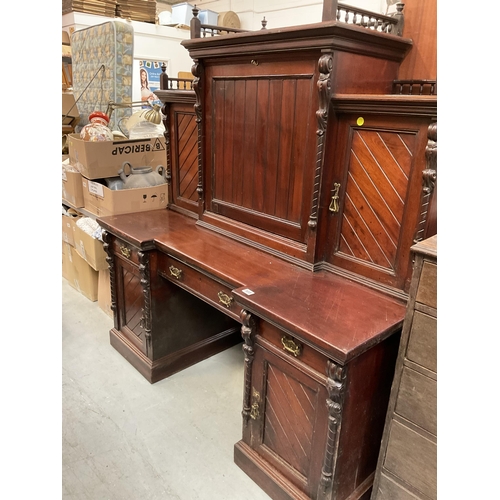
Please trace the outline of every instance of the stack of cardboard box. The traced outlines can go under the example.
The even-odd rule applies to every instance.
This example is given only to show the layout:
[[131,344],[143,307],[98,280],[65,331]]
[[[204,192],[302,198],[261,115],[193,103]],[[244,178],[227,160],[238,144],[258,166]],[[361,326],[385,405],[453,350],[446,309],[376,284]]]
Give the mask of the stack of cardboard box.
[[124,163],[128,162],[134,167],[151,166],[154,171],[160,166],[166,167],[166,151],[165,140],[163,136],[143,139],[123,140],[96,142],[83,141],[78,134],[70,134],[67,139],[69,150],[69,163],[81,174],[81,179],[83,202],[83,208],[96,216],[105,216],[167,208],[168,188],[167,183],[156,186],[143,188],[112,190],[107,186],[106,179],[117,178]]
[[84,216],[76,210],[68,209],[62,215],[62,276],[76,289],[91,301],[98,301],[99,305],[108,315],[112,316],[109,276],[109,269],[102,241],[80,227],[78,223]]

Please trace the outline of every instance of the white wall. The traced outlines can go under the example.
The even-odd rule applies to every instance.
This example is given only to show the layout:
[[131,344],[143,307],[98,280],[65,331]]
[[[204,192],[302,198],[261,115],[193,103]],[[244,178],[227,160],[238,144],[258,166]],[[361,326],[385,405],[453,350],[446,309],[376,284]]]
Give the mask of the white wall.
[[[191,0],[190,4],[195,4],[201,10],[208,9],[219,13],[223,12],[232,11],[238,15],[242,29],[259,30],[264,16],[268,22],[267,29],[274,28],[315,23],[322,21],[323,0],[197,0]],[[347,0],[342,3],[384,14],[386,10],[386,0]]]

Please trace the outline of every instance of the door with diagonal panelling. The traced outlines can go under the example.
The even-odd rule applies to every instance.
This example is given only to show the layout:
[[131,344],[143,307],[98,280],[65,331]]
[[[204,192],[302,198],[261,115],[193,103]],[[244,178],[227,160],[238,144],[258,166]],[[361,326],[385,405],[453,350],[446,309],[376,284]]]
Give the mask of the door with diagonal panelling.
[[325,194],[328,204],[329,248],[326,261],[335,266],[397,288],[407,287],[409,254],[415,232],[422,185],[422,172],[425,167],[425,148],[427,137],[427,122],[419,119],[374,116],[347,115],[341,117],[338,123],[338,133],[344,139],[336,144],[345,144],[333,157],[333,162],[324,166],[333,170],[332,179]]

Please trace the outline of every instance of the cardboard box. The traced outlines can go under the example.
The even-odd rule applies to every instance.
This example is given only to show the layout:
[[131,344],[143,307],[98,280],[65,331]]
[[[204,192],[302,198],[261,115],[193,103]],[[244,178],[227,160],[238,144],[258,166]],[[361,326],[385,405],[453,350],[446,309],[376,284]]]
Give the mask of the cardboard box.
[[114,317],[113,311],[111,307],[111,298],[110,277],[110,273],[109,269],[104,269],[99,271],[98,284],[98,305],[106,314],[112,318]]
[[69,215],[62,214],[62,240],[72,246],[75,246],[75,235],[76,221],[81,216],[74,211],[70,209]]
[[62,118],[63,116],[62,125],[69,125],[73,127],[79,122],[80,116],[74,96],[72,92],[62,92]]
[[84,207],[84,203],[82,183],[82,178],[81,173],[68,170],[62,166],[62,197],[63,201],[67,201],[70,205],[76,208],[80,208]]
[[72,287],[76,289],[90,300],[94,302],[97,301],[98,295],[98,278],[99,272],[94,270],[87,262],[86,260],[79,256],[74,248],[70,247],[70,260],[72,263],[72,267],[70,279],[68,281]]
[[85,209],[97,216],[105,216],[161,209],[165,209],[167,205],[168,195],[168,184],[163,184],[146,188],[125,189],[119,190],[112,190],[101,184],[82,177],[83,194],[85,205]]
[[66,279],[68,282],[72,282],[74,274],[73,275],[73,270],[72,249],[73,247],[69,244],[63,241],[62,244],[62,277]]
[[75,223],[74,240],[74,244],[76,251],[94,270],[99,271],[103,269],[108,268],[108,264],[106,260],[106,253],[103,247],[103,242],[98,239],[94,238],[89,234],[84,231]]
[[92,180],[118,176],[118,172],[122,167],[123,163],[127,161],[135,167],[144,166],[151,166],[155,171],[159,165],[166,166],[166,153],[165,140],[164,136],[152,138],[127,140],[95,142],[83,141],[78,134],[70,134],[67,138],[71,166],[75,166],[85,178]]

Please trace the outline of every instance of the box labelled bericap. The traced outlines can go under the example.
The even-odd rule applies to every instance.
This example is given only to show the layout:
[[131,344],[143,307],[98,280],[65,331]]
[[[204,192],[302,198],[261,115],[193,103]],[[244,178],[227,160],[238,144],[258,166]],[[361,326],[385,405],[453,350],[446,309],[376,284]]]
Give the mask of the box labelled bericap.
[[166,155],[165,138],[161,136],[151,138],[113,141],[99,141],[95,142],[82,140],[78,134],[69,134],[67,138],[70,164],[75,167],[84,177],[91,180],[116,177],[124,162],[129,162],[133,167],[150,166],[155,171],[159,165],[166,167]]

